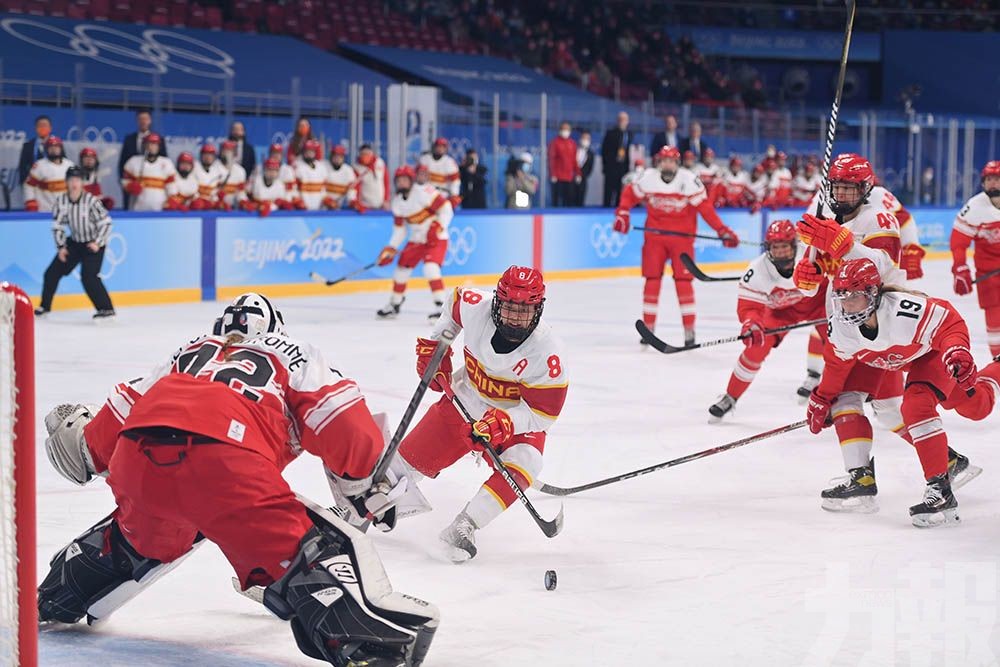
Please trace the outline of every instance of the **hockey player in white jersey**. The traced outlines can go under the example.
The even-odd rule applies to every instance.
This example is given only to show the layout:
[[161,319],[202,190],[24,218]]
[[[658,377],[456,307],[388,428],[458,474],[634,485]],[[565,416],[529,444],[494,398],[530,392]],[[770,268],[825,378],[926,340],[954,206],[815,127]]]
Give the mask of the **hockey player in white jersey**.
[[261,168],[254,171],[255,175],[247,198],[240,203],[241,208],[247,211],[256,212],[262,217],[269,215],[274,209],[289,210],[293,208],[292,202],[286,198],[287,191],[279,176],[281,164],[274,158],[268,158],[261,166]]
[[226,175],[226,170],[218,159],[217,148],[212,144],[207,143],[201,146],[199,162],[194,169],[195,176],[198,182],[198,196],[190,207],[194,210],[210,210],[216,208],[221,184]]
[[702,153],[701,160],[694,165],[693,170],[705,188],[708,199],[714,206],[718,206],[718,202],[722,191],[722,170],[715,161],[715,153],[713,149],[706,147]]
[[123,191],[129,194],[130,211],[162,211],[167,203],[168,191],[176,175],[174,164],[166,157],[160,154],[161,139],[158,134],[150,133],[143,140],[143,154],[133,156],[124,163],[121,182]]
[[743,167],[742,159],[737,156],[730,157],[728,168],[721,175],[722,190],[716,203],[717,207],[740,208],[746,208],[752,205],[757,196],[752,192],[750,176]]
[[[446,396],[433,405],[403,441],[399,451],[410,478],[419,481],[412,471],[432,478],[478,447],[471,434],[481,436],[499,453],[499,457],[522,488],[527,489],[540,472],[547,433],[562,411],[569,385],[562,345],[541,317],[546,294],[542,274],[532,268],[513,266],[506,270],[493,292],[479,289],[456,289],[447,308],[428,338],[417,338],[417,372],[423,374],[429,361],[446,330],[453,336],[465,331],[458,369],[453,372],[451,350],[445,355],[439,371],[475,420],[472,429]],[[460,563],[476,556],[475,534],[515,502],[516,495],[496,470],[439,537],[450,559]],[[440,386],[432,382],[431,389],[440,390]]]
[[360,148],[355,162],[353,166],[358,178],[357,191],[358,195],[357,202],[365,210],[378,210],[390,207],[390,187],[388,169],[383,159],[376,155],[370,144],[363,144]]
[[343,145],[337,144],[332,147],[329,158],[330,162],[327,166],[326,196],[322,202],[328,208],[334,210],[340,209],[346,204],[361,212],[357,197],[357,175],[353,167],[346,162],[346,149]]
[[236,141],[227,140],[222,143],[220,162],[225,173],[219,185],[219,190],[217,196],[219,209],[229,211],[239,207],[242,201],[246,199],[247,177],[246,172],[242,165],[235,160]]
[[321,210],[326,195],[327,181],[327,164],[320,159],[321,145],[318,140],[310,139],[305,142],[300,159],[296,160],[293,166],[295,173],[299,199],[304,205],[305,210]]
[[[396,170],[394,177],[396,192],[390,205],[394,219],[393,232],[388,244],[382,249],[377,260],[379,266],[388,266],[399,255],[397,266],[393,276],[393,289],[388,303],[375,314],[383,319],[396,317],[404,300],[408,280],[413,270],[420,262],[424,262],[424,275],[428,280],[435,309],[429,316],[432,320],[440,315],[445,296],[441,268],[446,256],[448,241],[448,227],[453,216],[453,211],[449,200],[431,185],[416,186],[414,169],[407,164]],[[407,244],[398,252],[405,238]]]
[[197,177],[194,171],[194,156],[189,152],[184,151],[178,156],[176,164],[176,175],[173,181],[169,184],[167,192],[168,199],[165,205],[165,210],[189,211],[199,194],[199,186]]
[[461,201],[460,192],[460,176],[458,164],[448,153],[448,139],[439,136],[433,143],[430,153],[421,155],[418,163],[427,169],[430,184],[440,191],[451,203],[453,208],[457,208]]
[[822,176],[818,173],[815,162],[807,162],[802,172],[795,176],[792,185],[792,195],[790,206],[796,207],[801,206],[808,206],[819,191],[822,184]]
[[51,134],[45,141],[46,157],[35,162],[32,166],[24,185],[24,206],[26,211],[37,211],[50,212],[57,197],[66,191],[66,171],[75,164],[66,158],[62,140]]
[[[286,186],[286,193],[285,198],[291,202],[295,208],[303,209],[304,205],[299,198],[296,179],[295,172],[292,166],[285,162],[285,151],[281,144],[277,143],[272,143],[269,148],[268,158],[277,160],[281,166],[279,172],[279,180]],[[256,167],[259,170],[261,166]]]

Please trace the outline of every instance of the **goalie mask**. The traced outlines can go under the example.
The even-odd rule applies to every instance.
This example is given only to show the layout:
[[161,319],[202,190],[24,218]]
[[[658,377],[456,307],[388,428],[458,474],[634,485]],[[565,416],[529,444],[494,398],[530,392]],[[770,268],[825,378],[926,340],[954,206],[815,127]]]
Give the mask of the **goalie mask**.
[[501,336],[510,341],[519,343],[528,338],[538,325],[543,310],[545,289],[542,275],[539,271],[526,267],[512,266],[504,272],[497,285],[492,303],[492,320]]
[[881,296],[882,279],[876,266],[870,259],[864,258],[845,261],[839,268],[833,280],[832,287],[833,317],[849,325],[860,326],[878,309]]
[[234,336],[244,339],[270,333],[284,335],[284,324],[282,315],[271,303],[266,297],[258,293],[251,292],[238,296],[232,303],[226,307],[222,316],[216,320],[213,330],[213,335]]

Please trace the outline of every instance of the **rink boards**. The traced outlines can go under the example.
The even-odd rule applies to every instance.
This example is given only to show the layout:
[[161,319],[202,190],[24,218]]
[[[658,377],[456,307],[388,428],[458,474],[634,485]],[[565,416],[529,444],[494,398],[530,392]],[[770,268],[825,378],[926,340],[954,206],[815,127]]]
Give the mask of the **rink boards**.
[[[266,218],[244,213],[193,214],[112,212],[114,228],[106,252],[102,275],[117,306],[225,299],[253,288],[275,296],[291,296],[388,290],[393,267],[378,267],[330,288],[309,280],[310,271],[334,279],[371,263],[390,236],[393,219],[386,213],[357,214],[352,212],[275,213]],[[459,211],[450,227],[448,253],[442,270],[449,284],[489,283],[511,263],[542,268],[550,281],[639,274],[642,234],[619,235],[612,231],[613,212],[602,209],[549,209],[523,211]],[[46,214],[0,213],[0,279],[18,283],[37,300],[41,290],[43,273],[54,255],[50,219]],[[696,260],[710,270],[738,271],[760,251],[752,245],[726,250],[715,240],[696,241]],[[912,209],[920,229],[921,241],[932,253],[946,250],[955,210],[940,208]],[[751,213],[721,210],[721,219],[743,239],[757,241],[769,220],[798,215],[797,211]],[[54,308],[90,307],[76,272],[61,282]],[[632,216],[633,225],[643,225],[646,211],[637,209]],[[702,221],[698,232],[715,235]]]

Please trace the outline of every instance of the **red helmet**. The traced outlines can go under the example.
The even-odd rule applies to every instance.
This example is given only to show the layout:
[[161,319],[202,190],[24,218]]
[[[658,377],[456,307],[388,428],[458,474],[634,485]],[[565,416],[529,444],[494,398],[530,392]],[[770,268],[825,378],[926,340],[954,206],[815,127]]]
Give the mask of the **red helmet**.
[[401,177],[406,177],[411,179],[411,182],[415,180],[416,176],[414,168],[408,164],[404,164],[397,168],[394,173],[394,179]]
[[544,302],[545,286],[542,273],[532,268],[520,266],[511,266],[503,274],[497,284],[496,295],[502,301],[531,304],[540,304]]
[[228,150],[235,151],[236,147],[236,142],[228,139],[222,142],[221,147],[222,151]]
[[673,146],[664,146],[656,153],[656,159],[658,160],[666,158],[671,158],[679,160],[681,157],[679,150]]
[[683,158],[686,162],[688,159],[692,160],[696,159],[695,153],[691,150],[686,150],[683,154]]
[[144,137],[143,141],[143,145],[151,143],[155,143],[159,144],[162,143],[160,135],[151,132]]
[[[850,325],[859,325],[866,321],[879,305],[882,279],[874,262],[867,258],[848,260],[842,263],[833,280],[833,291],[834,317]],[[843,301],[860,293],[866,295],[867,301],[865,308],[850,312],[844,310]]]
[[273,158],[268,158],[264,163],[264,170],[280,170],[281,166],[280,160]]
[[447,139],[443,137],[439,137],[435,139],[433,146],[443,146],[446,148],[448,147],[449,143]]
[[321,149],[321,145],[319,141],[315,139],[309,139],[304,143],[303,148],[303,153],[308,150],[312,150],[317,157],[319,156]]
[[202,155],[207,154],[211,154],[215,155],[217,152],[216,147],[210,143],[206,143],[201,146],[200,152]]
[[192,153],[186,151],[179,154],[177,161],[178,165],[183,162],[187,162],[193,164],[194,162],[194,157]]
[[730,167],[735,166],[742,169],[743,163],[742,159],[738,156],[734,156],[730,158],[729,163]]
[[[981,181],[985,181],[988,176],[1000,176],[1000,160],[994,160],[986,163],[981,172]],[[995,188],[987,191],[984,186],[984,190],[988,196],[992,198],[1000,196],[1000,188]]]
[[709,147],[706,147],[702,154],[703,159],[704,158],[714,158],[715,156],[715,151]]
[[346,149],[343,145],[339,144],[334,144],[331,149],[331,155],[337,155],[346,156]]
[[45,142],[45,147],[53,146],[57,146],[62,147],[63,143],[60,138],[54,135],[50,135]]
[[[871,165],[867,159],[855,154],[846,153],[838,155],[830,167],[828,175],[828,199],[833,212],[840,215],[848,214],[866,202],[875,181],[874,172]],[[838,202],[833,195],[834,183],[848,183],[857,185],[859,189],[859,196],[857,201],[850,203]]]
[[645,167],[645,160],[642,158],[637,158],[634,163],[635,168],[636,167]]
[[284,150],[283,146],[279,143],[272,143],[269,148],[269,154],[275,154],[273,153],[283,154]]
[[774,170],[777,166],[777,161],[773,158],[769,157],[764,159],[761,163],[761,167],[765,170]]
[[764,241],[766,245],[774,242],[795,242],[797,238],[796,228],[790,220],[784,220],[776,220],[770,223],[765,233]]
[[84,147],[79,154],[79,158],[81,162],[84,157],[92,157],[97,159],[98,155],[95,149],[88,147]]
[[529,337],[540,321],[545,299],[545,287],[542,274],[533,268],[518,266],[511,266],[503,274],[497,284],[492,303],[492,320],[501,336],[511,341],[520,342]]

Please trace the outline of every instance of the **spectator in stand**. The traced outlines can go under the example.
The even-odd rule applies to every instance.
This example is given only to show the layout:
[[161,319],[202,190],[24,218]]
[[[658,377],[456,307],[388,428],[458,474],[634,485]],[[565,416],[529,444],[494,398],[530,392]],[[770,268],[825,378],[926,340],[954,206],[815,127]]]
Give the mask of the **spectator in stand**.
[[389,175],[384,161],[377,155],[369,144],[363,144],[359,150],[354,168],[358,176],[357,186],[358,192],[359,212],[366,210],[388,210],[391,197]]
[[286,160],[289,165],[294,165],[296,160],[301,156],[306,141],[313,140],[317,140],[313,133],[310,121],[304,116],[300,116],[297,122],[292,136],[288,143]]
[[708,148],[708,144],[704,142],[702,135],[702,128],[699,122],[692,122],[689,137],[683,139],[679,148],[682,152],[691,151],[694,153],[697,160],[701,160],[703,156],[703,152]]
[[664,120],[664,130],[655,134],[651,143],[650,150],[650,155],[654,156],[658,154],[660,149],[665,146],[670,146],[679,148],[680,138],[677,131],[678,125],[676,117],[672,115],[667,115]]
[[26,211],[52,211],[55,202],[59,195],[66,191],[66,174],[68,169],[75,165],[66,158],[62,141],[54,135],[50,134],[45,142],[46,156],[33,164],[23,187],[24,195],[24,206]]
[[24,142],[19,159],[18,171],[19,177],[18,184],[23,185],[27,178],[34,163],[46,157],[46,149],[45,144],[52,131],[51,119],[45,115],[38,115],[35,120],[35,137]]
[[549,69],[555,77],[569,82],[578,83],[581,78],[581,73],[578,65],[565,40],[558,40],[555,48],[552,52],[549,59]]
[[478,153],[470,147],[467,151],[460,168],[462,206],[466,209],[485,209],[487,205],[486,198],[486,181],[487,167],[479,163]]
[[576,160],[580,170],[581,178],[576,191],[576,196],[575,205],[581,207],[585,205],[588,181],[594,169],[595,155],[591,147],[591,132],[584,130],[580,134],[577,151]]
[[512,157],[508,163],[505,179],[506,208],[510,209],[519,208],[531,208],[532,199],[537,191],[538,185],[538,178],[531,173],[533,162],[533,158],[530,153],[526,152],[517,157]]
[[565,207],[574,206],[576,199],[576,189],[581,180],[581,170],[576,160],[577,144],[571,136],[571,124],[564,120],[560,125],[558,135],[549,142],[548,149],[548,162],[549,176],[552,187],[552,206],[557,207]]
[[604,180],[603,207],[610,207],[616,206],[620,197],[622,179],[628,173],[630,164],[629,157],[630,147],[634,144],[633,135],[629,127],[629,115],[623,111],[618,114],[617,125],[606,132],[602,144],[602,168]]
[[100,199],[105,208],[109,210],[113,208],[114,202],[113,198],[109,197],[104,197],[101,188],[99,181],[99,164],[98,155],[95,149],[90,147],[85,147],[80,151],[78,163],[80,167],[85,191]]
[[[135,114],[137,127],[136,131],[125,136],[119,156],[118,173],[120,180],[125,177],[125,164],[131,157],[145,154],[145,138],[152,133],[152,116],[150,110],[140,109]],[[168,157],[166,141],[160,136],[159,149],[159,156]],[[125,192],[123,196],[123,209],[132,210],[129,193]]]
[[246,132],[244,124],[239,121],[235,121],[230,125],[229,140],[235,143],[235,161],[241,165],[248,176],[253,173],[256,163],[256,154],[253,146],[246,141]]

